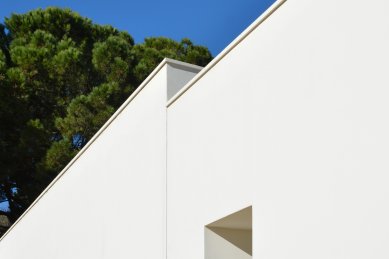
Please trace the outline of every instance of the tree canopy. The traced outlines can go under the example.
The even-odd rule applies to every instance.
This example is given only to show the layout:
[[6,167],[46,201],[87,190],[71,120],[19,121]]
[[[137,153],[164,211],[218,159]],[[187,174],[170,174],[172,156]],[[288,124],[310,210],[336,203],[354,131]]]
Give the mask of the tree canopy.
[[42,191],[98,130],[120,105],[165,57],[171,58],[202,66],[206,65],[213,58],[206,47],[194,45],[187,37],[179,42],[163,37],[146,38],[143,43],[135,44],[133,38],[126,32],[107,26],[98,25],[68,9],[48,8],[34,10],[24,14],[13,14],[0,25],[0,201],[8,201],[9,210],[0,212],[14,222]]

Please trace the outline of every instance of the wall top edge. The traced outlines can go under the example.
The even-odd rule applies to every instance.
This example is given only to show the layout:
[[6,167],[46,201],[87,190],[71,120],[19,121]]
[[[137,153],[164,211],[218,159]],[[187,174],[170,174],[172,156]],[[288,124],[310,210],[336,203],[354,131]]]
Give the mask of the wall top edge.
[[185,70],[190,69],[188,70],[200,71],[204,68],[203,67],[196,65],[180,61],[168,58],[166,58],[160,63],[163,63],[174,66],[175,67]]

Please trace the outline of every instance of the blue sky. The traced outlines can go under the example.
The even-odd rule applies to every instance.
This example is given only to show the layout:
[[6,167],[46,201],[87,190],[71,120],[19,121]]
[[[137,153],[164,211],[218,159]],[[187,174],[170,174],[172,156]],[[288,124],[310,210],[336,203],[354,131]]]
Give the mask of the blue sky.
[[275,1],[273,0],[205,0],[189,1],[167,0],[162,1],[150,0],[137,1],[125,0],[11,0],[0,0],[0,18],[1,22],[12,13],[24,13],[33,9],[51,6],[66,7],[71,9],[99,24],[109,24],[121,30],[128,31],[134,38],[137,43],[142,42],[145,37],[156,36],[164,36],[178,40],[188,36],[195,44],[207,46],[215,57],[222,50]]

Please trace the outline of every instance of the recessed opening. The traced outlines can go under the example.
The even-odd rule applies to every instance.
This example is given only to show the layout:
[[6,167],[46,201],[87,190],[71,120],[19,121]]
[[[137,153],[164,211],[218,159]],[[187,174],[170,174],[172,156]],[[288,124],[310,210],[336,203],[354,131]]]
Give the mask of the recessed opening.
[[205,259],[252,259],[252,206],[251,206],[226,216],[205,226]]

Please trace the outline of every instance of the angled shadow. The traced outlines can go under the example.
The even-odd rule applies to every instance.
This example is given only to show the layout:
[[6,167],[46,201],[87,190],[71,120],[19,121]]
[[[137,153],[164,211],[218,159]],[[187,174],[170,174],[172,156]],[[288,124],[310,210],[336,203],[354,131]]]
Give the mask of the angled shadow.
[[222,218],[205,226],[205,250],[206,259],[232,258],[234,259],[238,258],[241,259],[252,258],[252,206],[246,208]]

